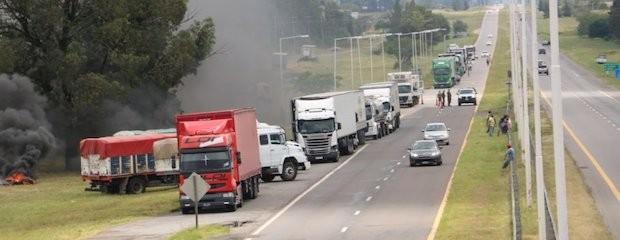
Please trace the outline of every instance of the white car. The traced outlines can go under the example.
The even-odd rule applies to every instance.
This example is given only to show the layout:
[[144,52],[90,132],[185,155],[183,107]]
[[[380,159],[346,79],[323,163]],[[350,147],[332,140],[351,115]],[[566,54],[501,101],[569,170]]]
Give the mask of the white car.
[[487,46],[491,46],[492,44],[492,42],[491,41],[487,41],[486,44]]
[[450,128],[447,127],[445,123],[441,122],[436,122],[432,123],[427,123],[425,129],[421,131],[424,132],[424,139],[427,140],[435,140],[438,144],[440,143],[444,143],[445,145],[449,145],[449,134]]
[[488,34],[488,38],[493,38],[493,34]]
[[482,51],[480,56],[484,58],[485,57],[490,57],[490,53],[487,51]]

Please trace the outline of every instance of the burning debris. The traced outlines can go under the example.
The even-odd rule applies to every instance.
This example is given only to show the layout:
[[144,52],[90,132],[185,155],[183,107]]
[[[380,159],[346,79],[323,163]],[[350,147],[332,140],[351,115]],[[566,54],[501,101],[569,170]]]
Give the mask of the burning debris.
[[40,159],[45,157],[55,144],[55,138],[50,131],[51,125],[47,122],[44,109],[47,100],[43,97],[35,92],[32,84],[28,78],[15,75],[8,75],[2,74],[0,77],[0,184],[34,184],[37,177],[36,167]]

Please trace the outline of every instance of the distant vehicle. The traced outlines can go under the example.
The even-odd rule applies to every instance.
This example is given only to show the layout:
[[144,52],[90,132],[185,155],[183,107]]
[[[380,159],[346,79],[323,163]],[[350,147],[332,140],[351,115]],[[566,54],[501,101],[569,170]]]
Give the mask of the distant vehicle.
[[548,68],[545,62],[541,60],[539,60],[538,63],[538,73],[539,75],[546,74],[544,75],[549,75]]
[[493,38],[493,34],[488,34],[488,38]]
[[438,142],[439,143],[444,143],[445,145],[449,145],[449,134],[450,128],[447,127],[445,123],[441,122],[436,122],[432,123],[427,123],[426,127],[425,128],[422,132],[424,132],[424,140],[434,140]]
[[460,106],[464,103],[472,103],[473,105],[477,105],[477,92],[475,88],[471,87],[466,87],[464,88],[460,88],[457,92],[458,101],[458,105]]
[[490,57],[490,53],[489,52],[485,50],[486,51],[482,51],[481,53],[481,57],[486,58],[486,57]]
[[458,49],[460,47],[456,44],[452,43],[453,44],[449,44],[448,51],[450,51]]
[[492,44],[492,42],[491,41],[487,41],[486,44],[487,46],[491,46]]
[[607,60],[606,55],[601,55],[597,56],[595,60],[598,64],[602,64],[607,63]]
[[409,147],[409,152],[410,166],[415,166],[421,164],[425,164],[442,165],[442,156],[440,151],[441,147],[437,143],[436,141],[432,140],[418,140]]
[[546,54],[546,49],[542,48],[539,48],[538,50],[538,54]]
[[543,46],[547,46],[550,45],[550,41],[548,40],[543,40],[542,43]]

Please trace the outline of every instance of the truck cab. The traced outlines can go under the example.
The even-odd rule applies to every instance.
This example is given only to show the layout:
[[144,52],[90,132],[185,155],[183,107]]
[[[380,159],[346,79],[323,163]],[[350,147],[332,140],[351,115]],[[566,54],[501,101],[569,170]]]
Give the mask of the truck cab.
[[419,100],[423,93],[423,83],[420,79],[418,75],[411,72],[395,72],[391,73],[387,73],[389,81],[397,82],[398,87],[399,105],[404,106],[412,107],[418,104]]
[[373,96],[365,96],[365,102],[366,118],[368,122],[368,130],[365,134],[366,137],[371,137],[374,139],[382,138],[383,136],[387,135],[386,114],[383,110],[383,106],[382,101],[377,98]]
[[284,129],[279,126],[271,125],[264,123],[257,123],[259,148],[262,170],[261,179],[266,182],[271,182],[277,175],[284,181],[291,181],[296,179],[298,169],[305,170],[310,169],[311,165],[304,153],[302,148],[298,143],[291,141],[287,141],[286,138]]

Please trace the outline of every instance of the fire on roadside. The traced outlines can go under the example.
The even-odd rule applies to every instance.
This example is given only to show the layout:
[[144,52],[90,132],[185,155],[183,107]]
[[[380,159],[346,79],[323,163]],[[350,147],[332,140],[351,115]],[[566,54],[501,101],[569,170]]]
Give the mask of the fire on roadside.
[[14,185],[18,184],[27,185],[31,185],[35,183],[36,181],[32,178],[28,176],[24,173],[22,172],[16,171],[12,173],[7,177],[3,180],[9,185]]

